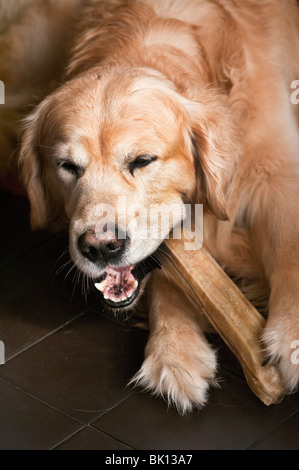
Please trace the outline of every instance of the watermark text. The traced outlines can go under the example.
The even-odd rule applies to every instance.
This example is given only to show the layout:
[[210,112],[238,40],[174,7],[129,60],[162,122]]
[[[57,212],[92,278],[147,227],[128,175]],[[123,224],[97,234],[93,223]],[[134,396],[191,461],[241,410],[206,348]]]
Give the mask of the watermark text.
[[5,346],[3,341],[0,341],[0,365],[4,365],[5,363]]
[[294,340],[291,344],[291,349],[295,349],[294,350],[291,355],[291,361],[293,365],[298,365],[299,363],[299,340]]
[[291,103],[295,105],[299,104],[299,80],[295,80],[291,82],[291,89],[295,89],[294,90],[291,94]]
[[178,203],[168,204],[164,203],[160,204],[150,204],[149,207],[145,207],[141,204],[127,204],[126,196],[119,196],[117,205],[104,204],[100,204],[97,209],[97,213],[98,221],[95,228],[96,237],[100,239],[125,239],[127,236],[132,239],[132,235],[136,235],[139,240],[165,240],[171,237],[175,239],[184,239],[184,245],[186,250],[196,250],[201,248],[203,243],[203,204],[182,204]]
[[5,89],[4,82],[0,80],[0,105],[3,104],[5,104]]

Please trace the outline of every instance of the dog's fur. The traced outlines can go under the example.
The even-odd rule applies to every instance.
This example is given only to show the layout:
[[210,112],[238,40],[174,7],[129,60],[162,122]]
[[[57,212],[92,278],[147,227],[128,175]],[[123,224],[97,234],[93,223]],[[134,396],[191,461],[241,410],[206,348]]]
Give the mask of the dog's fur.
[[[98,267],[84,258],[78,249],[77,238],[98,220],[100,203],[112,204],[117,212],[117,197],[126,196],[127,202],[141,208],[154,204],[204,203],[204,244],[219,263],[235,276],[254,281],[257,296],[258,279],[270,287],[269,314],[262,340],[269,357],[277,363],[284,382],[289,391],[295,390],[299,381],[299,365],[291,361],[292,343],[299,338],[299,196],[298,161],[299,154],[298,107],[291,104],[291,82],[299,77],[299,16],[297,4],[292,0],[118,0],[108,1],[93,0],[86,10],[66,73],[65,83],[42,102],[28,118],[23,138],[20,159],[23,179],[31,201],[33,227],[69,225],[71,256],[77,267],[94,280],[100,273]],[[163,271],[153,271],[148,285],[150,304],[150,334],[144,363],[135,377],[136,382],[164,396],[183,413],[206,402],[209,383],[213,382],[216,374],[216,355],[202,333],[197,309],[185,296],[176,282],[168,278]],[[161,241],[140,237],[147,227],[139,227],[130,237],[130,243],[125,252],[126,265],[134,264],[155,251]],[[129,173],[129,163],[141,153],[159,157],[145,168]],[[69,158],[83,171],[79,177],[58,166],[57,160]],[[117,213],[119,222],[123,214]]]

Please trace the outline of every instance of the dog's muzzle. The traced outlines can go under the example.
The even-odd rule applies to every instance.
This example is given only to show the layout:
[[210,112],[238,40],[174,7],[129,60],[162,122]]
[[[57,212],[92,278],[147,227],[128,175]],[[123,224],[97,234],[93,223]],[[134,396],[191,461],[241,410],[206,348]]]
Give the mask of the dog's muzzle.
[[[101,292],[104,303],[111,308],[125,308],[130,306],[139,295],[142,280],[155,268],[161,268],[159,261],[152,255],[138,263],[134,265],[126,266],[122,266],[121,259],[124,254],[126,246],[129,240],[127,236],[123,232],[116,230],[112,231],[107,230],[102,233],[96,233],[95,228],[91,227],[78,238],[78,247],[82,255],[89,261],[104,268],[104,271],[100,278],[96,280],[95,285],[96,289]],[[119,236],[114,236],[116,232]]]

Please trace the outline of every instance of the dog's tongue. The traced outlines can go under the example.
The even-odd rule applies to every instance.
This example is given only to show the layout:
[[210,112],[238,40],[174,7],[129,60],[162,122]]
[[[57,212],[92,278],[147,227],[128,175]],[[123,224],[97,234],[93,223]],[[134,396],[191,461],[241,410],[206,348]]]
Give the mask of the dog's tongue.
[[98,283],[95,283],[95,287],[103,294],[104,299],[116,303],[122,302],[130,298],[136,290],[138,286],[138,281],[131,272],[135,266],[133,265],[131,266],[121,268],[108,266],[106,269],[106,276],[104,280]]

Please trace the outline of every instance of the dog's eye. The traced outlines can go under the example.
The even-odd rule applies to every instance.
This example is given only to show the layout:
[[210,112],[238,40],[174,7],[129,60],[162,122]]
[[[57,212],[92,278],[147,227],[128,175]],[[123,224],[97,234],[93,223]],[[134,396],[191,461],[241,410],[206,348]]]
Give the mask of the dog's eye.
[[68,173],[76,177],[77,178],[79,178],[83,176],[85,170],[81,166],[77,165],[72,162],[68,160],[61,160],[57,162],[57,164],[58,168],[62,169]]
[[157,160],[158,157],[146,154],[145,154],[137,157],[134,161],[130,162],[129,166],[130,172],[133,176],[136,169],[145,167],[154,161]]

